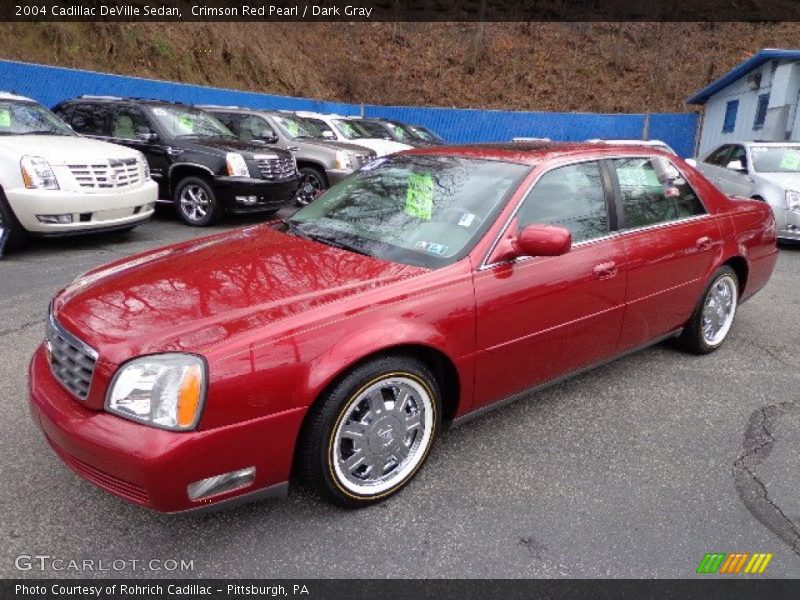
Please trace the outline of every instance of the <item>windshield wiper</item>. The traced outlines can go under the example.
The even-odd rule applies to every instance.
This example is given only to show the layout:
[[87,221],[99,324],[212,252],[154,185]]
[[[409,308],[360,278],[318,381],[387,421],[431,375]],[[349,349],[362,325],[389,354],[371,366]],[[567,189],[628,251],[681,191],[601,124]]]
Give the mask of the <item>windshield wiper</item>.
[[373,256],[363,249],[355,245],[344,242],[339,240],[335,240],[327,236],[300,231],[298,224],[290,219],[284,219],[283,222],[289,232],[296,236],[340,249],[349,251],[366,256]]

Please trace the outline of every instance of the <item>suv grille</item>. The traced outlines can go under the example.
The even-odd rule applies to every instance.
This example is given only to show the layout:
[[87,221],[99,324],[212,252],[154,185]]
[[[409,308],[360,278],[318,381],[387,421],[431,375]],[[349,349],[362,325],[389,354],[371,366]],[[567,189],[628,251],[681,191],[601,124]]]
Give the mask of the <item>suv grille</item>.
[[293,157],[271,158],[267,158],[256,156],[255,160],[258,166],[262,178],[272,180],[285,180],[293,178],[296,172],[295,162]]
[[62,383],[66,388],[81,400],[85,400],[89,391],[98,355],[96,351],[63,329],[54,318],[50,315],[46,330],[46,342],[51,370],[56,379]]
[[84,188],[97,189],[115,189],[129,187],[136,184],[140,181],[140,169],[137,158],[128,159],[110,159],[105,163],[101,163],[85,165],[67,165],[79,185]]

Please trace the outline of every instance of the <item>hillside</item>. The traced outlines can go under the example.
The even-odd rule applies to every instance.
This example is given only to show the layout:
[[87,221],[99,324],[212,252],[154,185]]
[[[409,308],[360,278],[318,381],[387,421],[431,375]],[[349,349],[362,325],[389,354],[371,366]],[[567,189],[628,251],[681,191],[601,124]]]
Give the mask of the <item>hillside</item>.
[[800,23],[764,24],[724,23],[640,23],[516,23],[486,24],[481,38],[478,24],[385,23],[251,24],[228,23],[154,24],[47,23],[27,24],[0,23],[0,58],[19,60],[280,94],[369,103],[570,111],[630,112],[685,111],[684,98],[762,47],[793,47],[800,38]]

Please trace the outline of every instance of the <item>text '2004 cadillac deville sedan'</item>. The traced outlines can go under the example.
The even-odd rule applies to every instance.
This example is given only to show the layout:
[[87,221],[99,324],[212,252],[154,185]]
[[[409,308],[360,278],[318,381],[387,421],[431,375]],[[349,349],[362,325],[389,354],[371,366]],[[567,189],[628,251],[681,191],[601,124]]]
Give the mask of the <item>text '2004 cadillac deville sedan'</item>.
[[283,493],[291,476],[300,477],[337,504],[354,507],[380,501],[404,487],[421,467],[440,429],[585,368],[671,336],[679,336],[687,349],[702,354],[718,349],[728,335],[738,305],[765,285],[777,260],[774,217],[765,203],[727,198],[679,158],[641,147],[516,144],[418,150],[379,160],[339,184],[286,221],[250,227],[171,246],[112,263],[83,275],[55,296],[50,309],[46,340],[33,356],[29,372],[32,413],[55,451],[75,472],[118,496],[159,511],[172,512]]

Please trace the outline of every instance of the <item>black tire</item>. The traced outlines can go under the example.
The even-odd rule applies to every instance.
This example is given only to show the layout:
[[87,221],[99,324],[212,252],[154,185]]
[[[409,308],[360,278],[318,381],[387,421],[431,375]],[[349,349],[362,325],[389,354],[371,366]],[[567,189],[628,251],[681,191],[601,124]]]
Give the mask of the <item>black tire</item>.
[[318,191],[324,190],[328,188],[328,183],[324,172],[317,168],[312,166],[302,166],[297,169],[300,175],[301,182],[295,196],[296,204],[301,206],[305,206],[314,200]]
[[[429,369],[419,360],[404,356],[386,356],[365,363],[353,369],[339,380],[310,410],[298,443],[298,459],[296,463],[296,476],[326,499],[344,508],[359,508],[378,503],[397,493],[407,485],[425,463],[440,429],[441,402],[438,384]],[[380,473],[386,473],[387,480],[370,482],[365,478],[363,488],[375,484],[375,491],[358,490],[359,485],[340,473],[343,459],[336,461],[337,452],[339,457],[348,452],[351,460],[361,452],[365,459],[383,466]],[[346,430],[355,425],[365,430],[361,440],[363,451],[351,441],[351,448],[345,449]],[[416,387],[404,402],[408,411],[390,398],[402,398],[410,387]],[[371,388],[379,393],[356,404],[357,399]],[[399,447],[407,448],[408,453],[403,462],[396,458]],[[418,426],[413,432],[407,424],[413,423],[415,406]],[[377,396],[380,408],[374,411],[370,405]],[[357,414],[362,415],[363,423],[352,418]],[[372,471],[371,465],[361,465],[365,471]],[[394,459],[396,466],[387,469]],[[429,403],[423,397],[423,393],[428,395]],[[341,436],[336,436],[341,427]]]
[[14,214],[1,190],[0,191],[0,256],[5,252],[9,252],[20,249],[29,241],[30,237],[28,233],[20,223]]
[[[710,353],[722,346],[729,333],[735,317],[736,310],[738,306],[739,286],[738,278],[734,270],[729,266],[725,265],[716,271],[710,279],[690,320],[681,335],[679,340],[682,347],[690,352],[701,355]],[[709,341],[704,330],[704,309],[714,288],[723,280],[733,282],[734,288],[732,295],[732,312],[730,316],[730,322],[720,340]]]
[[[174,197],[175,210],[182,221],[190,226],[202,227],[211,225],[217,222],[224,215],[224,208],[218,199],[211,184],[204,177],[190,176],[181,180],[175,188]],[[199,200],[195,206],[187,204],[193,196]]]

